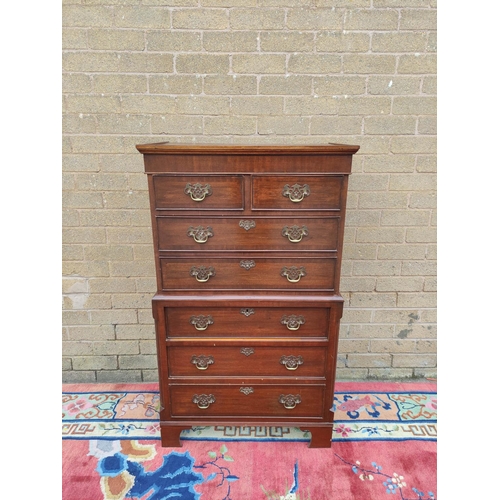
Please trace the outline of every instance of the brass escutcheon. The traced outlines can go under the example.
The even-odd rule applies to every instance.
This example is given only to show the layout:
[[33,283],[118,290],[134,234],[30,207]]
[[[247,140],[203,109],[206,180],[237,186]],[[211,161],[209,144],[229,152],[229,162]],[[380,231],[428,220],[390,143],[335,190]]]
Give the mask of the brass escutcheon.
[[248,395],[254,392],[254,389],[251,387],[241,387],[240,390],[240,392],[246,395]]
[[249,270],[255,267],[256,265],[254,260],[244,260],[240,261],[240,267],[248,271]]
[[249,347],[245,348],[241,348],[240,352],[246,356],[248,356],[247,357],[251,355],[255,352],[253,348],[248,348]]
[[240,220],[239,222],[239,226],[247,231],[251,229],[256,227],[256,224],[254,220]]

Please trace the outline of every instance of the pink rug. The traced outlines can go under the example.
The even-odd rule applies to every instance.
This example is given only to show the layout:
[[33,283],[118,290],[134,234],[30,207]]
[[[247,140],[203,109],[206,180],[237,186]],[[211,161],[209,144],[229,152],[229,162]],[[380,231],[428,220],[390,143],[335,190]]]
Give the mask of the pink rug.
[[229,500],[278,499],[323,500],[372,500],[392,498],[418,500],[437,499],[436,483],[437,400],[435,383],[336,383],[335,420],[331,449],[307,449],[308,434],[294,428],[216,427],[195,428],[183,433],[183,448],[163,448],[159,446],[158,409],[158,386],[154,384],[63,385],[63,500],[129,499],[138,500],[188,499]]

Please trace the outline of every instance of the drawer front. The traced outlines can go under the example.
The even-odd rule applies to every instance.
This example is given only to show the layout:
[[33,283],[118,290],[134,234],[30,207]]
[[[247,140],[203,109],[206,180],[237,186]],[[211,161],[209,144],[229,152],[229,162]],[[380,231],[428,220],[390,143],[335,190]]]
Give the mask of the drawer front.
[[299,176],[291,174],[287,176],[255,176],[252,180],[252,208],[270,210],[274,209],[285,210],[341,210],[341,197],[343,182],[343,176]]
[[157,217],[159,250],[284,250],[336,250],[338,245],[339,218],[224,218],[205,218]]
[[219,308],[213,307],[199,308],[172,307],[166,309],[167,327],[167,337],[171,338],[188,337],[233,337],[237,336],[252,337],[321,337],[326,338],[329,326],[329,308],[271,308],[265,307]]
[[202,175],[192,176],[181,176],[159,175],[152,178],[155,204],[156,210],[169,209],[208,210],[220,209],[225,210],[242,210],[244,205],[243,186],[243,176],[206,176]]
[[298,417],[322,417],[325,386],[321,385],[285,385],[279,386],[253,385],[170,385],[171,415],[174,417],[179,416],[240,416],[251,417],[255,416],[288,417],[292,419]]
[[325,377],[326,347],[318,347],[254,346],[247,342],[244,347],[232,346],[227,347],[199,346],[179,347],[171,345],[168,349],[169,376],[191,376],[195,377],[214,376],[272,376]]
[[207,258],[191,259],[171,259],[165,258],[160,260],[162,283],[163,290],[179,289],[186,290],[229,290],[283,289],[290,290],[313,289],[326,289],[333,290],[334,286],[336,258],[292,258],[288,259],[258,258],[226,259]]

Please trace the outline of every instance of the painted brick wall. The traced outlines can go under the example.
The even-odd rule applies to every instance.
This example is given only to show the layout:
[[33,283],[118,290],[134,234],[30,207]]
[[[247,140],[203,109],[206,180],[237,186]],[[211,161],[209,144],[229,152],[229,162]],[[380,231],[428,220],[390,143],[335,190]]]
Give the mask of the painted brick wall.
[[341,290],[347,301],[341,331],[338,375],[342,379],[433,377],[436,371],[436,7],[434,0],[63,0],[63,381],[156,381],[156,354],[150,300],[155,290],[154,267],[146,177],[135,144],[160,141],[209,143],[325,143],[331,141],[360,145],[351,175]]

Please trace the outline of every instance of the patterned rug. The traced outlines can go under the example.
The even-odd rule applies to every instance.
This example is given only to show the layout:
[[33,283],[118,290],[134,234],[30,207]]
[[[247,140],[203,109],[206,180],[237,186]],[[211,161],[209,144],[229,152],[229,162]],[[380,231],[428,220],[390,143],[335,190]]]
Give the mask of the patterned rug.
[[225,500],[282,499],[291,500],[366,500],[392,497],[407,500],[437,500],[436,458],[437,424],[437,397],[435,383],[337,383],[332,409],[335,413],[331,449],[308,449],[309,433],[296,428],[278,427],[196,427],[181,434],[183,448],[162,448],[159,444],[159,400],[157,384],[68,384],[63,386],[62,408],[63,468],[63,500],[132,499],[137,500],[190,499]]

